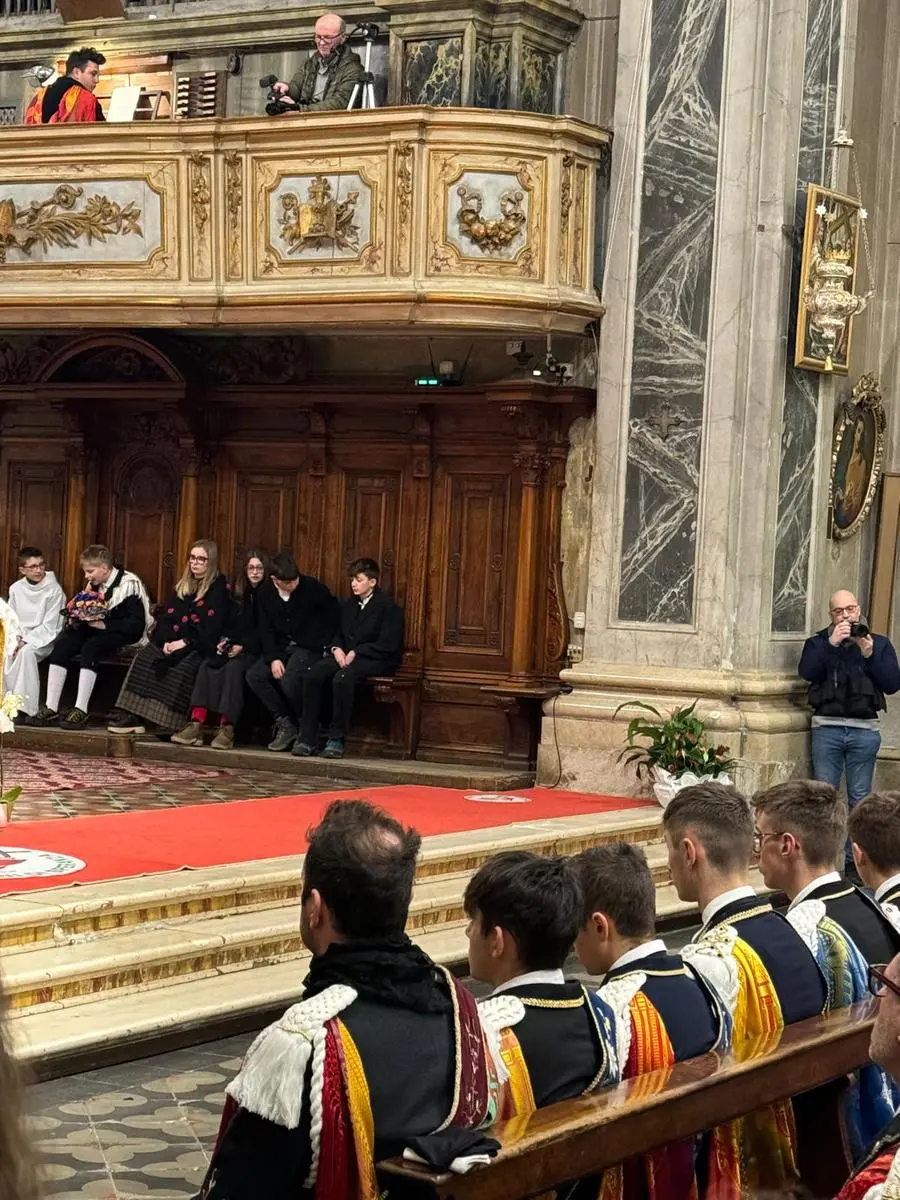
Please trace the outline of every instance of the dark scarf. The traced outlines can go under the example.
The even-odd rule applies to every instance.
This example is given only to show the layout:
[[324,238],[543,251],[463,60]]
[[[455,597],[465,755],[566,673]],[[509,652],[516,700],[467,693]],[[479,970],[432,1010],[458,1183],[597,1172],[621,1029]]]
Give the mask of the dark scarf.
[[386,939],[363,939],[331,944],[324,953],[313,957],[304,988],[304,999],[314,995],[335,984],[344,984],[354,988],[361,999],[422,1013],[448,1013],[452,1005],[445,983],[431,959],[404,934]]

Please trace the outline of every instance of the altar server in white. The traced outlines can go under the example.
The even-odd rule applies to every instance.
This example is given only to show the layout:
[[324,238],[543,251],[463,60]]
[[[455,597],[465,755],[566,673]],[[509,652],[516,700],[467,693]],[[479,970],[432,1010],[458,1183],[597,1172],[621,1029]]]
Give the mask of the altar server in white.
[[65,594],[54,573],[47,570],[42,551],[34,546],[25,546],[20,550],[18,562],[21,577],[9,589],[9,606],[13,619],[7,614],[7,633],[5,649],[4,690],[24,696],[20,711],[31,717],[38,712],[39,696],[38,665],[50,652],[54,641],[64,626]]

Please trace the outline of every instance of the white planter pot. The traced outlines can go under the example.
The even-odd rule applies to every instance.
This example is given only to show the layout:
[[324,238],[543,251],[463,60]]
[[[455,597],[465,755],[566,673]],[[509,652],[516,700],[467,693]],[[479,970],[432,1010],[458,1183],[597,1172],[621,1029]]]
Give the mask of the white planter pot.
[[664,809],[682,788],[695,785],[701,782],[717,782],[730,787],[734,782],[728,774],[697,776],[691,772],[686,772],[679,776],[675,776],[662,768],[652,767],[650,771],[654,796]]

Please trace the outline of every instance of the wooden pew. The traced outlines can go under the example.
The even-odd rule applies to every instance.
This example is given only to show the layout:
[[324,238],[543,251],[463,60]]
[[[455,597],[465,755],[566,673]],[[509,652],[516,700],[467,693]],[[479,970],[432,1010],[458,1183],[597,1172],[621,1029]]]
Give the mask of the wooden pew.
[[[710,1054],[675,1065],[671,1070],[654,1072],[588,1098],[563,1102],[538,1111],[529,1118],[499,1123],[490,1131],[502,1144],[492,1164],[459,1177],[395,1159],[378,1164],[379,1177],[391,1200],[527,1200],[573,1180],[592,1176],[632,1156],[703,1131],[761,1107],[837,1080],[868,1062],[868,1047],[876,1001],[872,1001],[786,1027],[775,1044],[745,1043],[740,1053]],[[831,1195],[842,1184],[847,1168],[842,1149],[824,1114],[815,1135],[820,1177],[830,1172]],[[836,1090],[827,1093],[833,1108]]]

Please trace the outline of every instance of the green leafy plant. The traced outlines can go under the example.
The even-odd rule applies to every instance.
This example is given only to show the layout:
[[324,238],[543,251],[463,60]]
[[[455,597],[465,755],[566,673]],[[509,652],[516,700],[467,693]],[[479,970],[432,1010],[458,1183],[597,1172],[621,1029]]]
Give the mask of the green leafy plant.
[[[641,708],[653,714],[655,722],[638,715],[628,722],[625,746],[616,761],[635,766],[638,779],[655,767],[665,770],[676,777],[690,771],[699,776],[708,775],[717,776],[733,769],[736,765],[725,745],[712,747],[706,742],[704,722],[695,715],[696,700],[689,706],[674,709],[666,716],[652,705],[638,701],[627,701],[617,707],[615,716],[624,708]],[[645,745],[636,739],[646,739]]]

